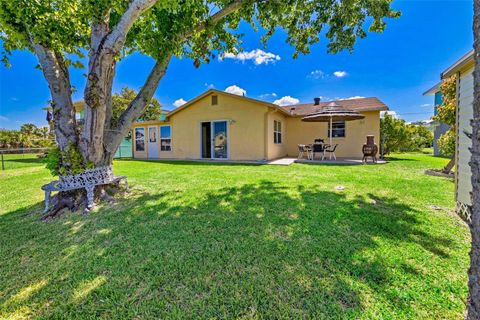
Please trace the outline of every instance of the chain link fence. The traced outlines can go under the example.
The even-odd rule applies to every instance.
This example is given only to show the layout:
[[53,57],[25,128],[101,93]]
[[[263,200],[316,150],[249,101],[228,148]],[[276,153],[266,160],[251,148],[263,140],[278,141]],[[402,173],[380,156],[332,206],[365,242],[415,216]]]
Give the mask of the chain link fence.
[[[49,150],[52,148],[17,148],[15,149],[0,149],[0,155],[1,165],[0,170],[4,171],[7,170],[39,166],[44,166],[44,158]],[[116,152],[114,157],[115,159],[128,158],[132,158],[132,150],[131,141],[125,140],[119,147]]]
[[15,149],[0,149],[1,171],[28,167],[43,166],[44,164],[43,159],[46,154],[50,148],[19,148]]

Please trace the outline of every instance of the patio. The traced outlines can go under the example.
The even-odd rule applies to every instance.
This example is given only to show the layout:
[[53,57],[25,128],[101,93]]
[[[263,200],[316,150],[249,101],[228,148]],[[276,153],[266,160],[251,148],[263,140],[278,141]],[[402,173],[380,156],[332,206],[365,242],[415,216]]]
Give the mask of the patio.
[[316,160],[301,159],[290,157],[286,157],[284,158],[277,159],[270,161],[268,161],[267,164],[274,165],[290,165],[294,163],[313,164],[326,164],[349,165],[359,165],[366,164],[370,165],[375,164],[385,164],[388,162],[379,158],[376,163],[370,161],[366,162],[362,162],[362,159],[356,158],[339,158],[338,156],[336,160],[323,159],[325,160],[314,159]]

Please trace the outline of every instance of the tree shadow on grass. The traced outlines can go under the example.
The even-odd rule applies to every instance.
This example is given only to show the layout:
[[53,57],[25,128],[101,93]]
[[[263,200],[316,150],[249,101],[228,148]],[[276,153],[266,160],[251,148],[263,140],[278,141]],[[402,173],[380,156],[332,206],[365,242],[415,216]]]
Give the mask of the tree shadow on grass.
[[[8,224],[0,223],[2,256],[1,270],[6,280],[0,283],[0,316],[29,315],[57,318],[103,317],[108,318],[156,317],[198,318],[359,318],[368,307],[366,292],[374,292],[374,297],[385,299],[386,309],[403,315],[415,312],[411,305],[389,291],[394,276],[382,253],[375,251],[381,241],[406,242],[416,245],[442,258],[449,257],[445,251],[451,240],[430,235],[420,230],[414,209],[393,199],[371,195],[349,199],[342,193],[279,185],[266,180],[253,184],[222,188],[209,192],[186,195],[178,191],[137,194],[128,200],[89,216],[67,215],[50,223],[39,223],[36,217],[19,218],[19,212],[10,215]],[[421,277],[421,271],[403,261],[398,267],[405,274]]]
[[412,158],[405,158],[400,156],[402,155],[397,155],[395,156],[385,156],[385,160],[389,162],[396,162],[400,161],[411,162],[417,162],[420,160]]

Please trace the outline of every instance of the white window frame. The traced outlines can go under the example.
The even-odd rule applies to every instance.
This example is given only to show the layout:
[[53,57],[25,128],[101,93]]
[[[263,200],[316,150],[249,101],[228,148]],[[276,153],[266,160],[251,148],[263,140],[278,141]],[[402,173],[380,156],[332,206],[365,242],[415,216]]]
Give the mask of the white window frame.
[[[146,132],[146,128],[144,127],[137,127],[134,129],[135,141],[135,152],[146,152],[146,144],[145,142],[146,138],[145,134]],[[143,138],[140,138],[142,139],[137,138],[137,129],[143,129]],[[143,141],[143,151],[138,150],[137,147],[137,141]]]
[[[343,131],[343,136],[335,136],[331,137],[334,139],[339,138],[345,138],[346,136],[346,121],[333,121],[332,124],[332,133],[336,130],[342,130],[340,129],[335,129],[335,124],[342,123],[343,123],[344,126]],[[327,131],[327,137],[330,138],[330,122],[328,122]]]
[[[273,130],[274,140],[274,144],[279,144],[279,145],[283,143],[283,126],[282,122],[278,120],[274,120]],[[279,131],[277,127],[277,126],[279,126]]]
[[[172,147],[172,129],[171,125],[162,125],[160,126],[159,127],[159,132],[160,152],[171,152],[173,148]],[[162,135],[161,131],[162,127],[169,127],[170,131],[170,137],[168,138],[163,138]],[[169,144],[170,150],[163,150],[162,144],[162,140],[170,140],[170,146]]]

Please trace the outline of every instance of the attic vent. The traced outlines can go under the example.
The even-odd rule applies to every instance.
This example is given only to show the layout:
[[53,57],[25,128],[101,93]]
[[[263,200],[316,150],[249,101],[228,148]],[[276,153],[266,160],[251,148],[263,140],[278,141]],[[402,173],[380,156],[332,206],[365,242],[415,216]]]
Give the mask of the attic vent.
[[214,105],[218,105],[218,96],[216,95],[212,95],[211,98],[211,104]]

